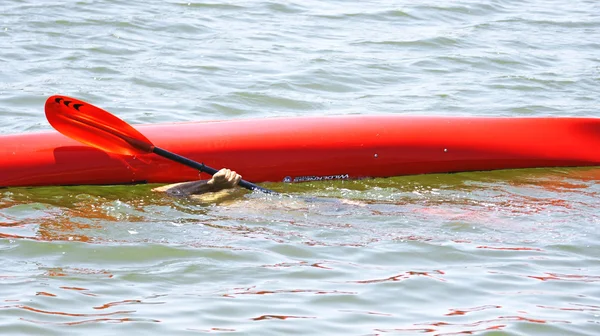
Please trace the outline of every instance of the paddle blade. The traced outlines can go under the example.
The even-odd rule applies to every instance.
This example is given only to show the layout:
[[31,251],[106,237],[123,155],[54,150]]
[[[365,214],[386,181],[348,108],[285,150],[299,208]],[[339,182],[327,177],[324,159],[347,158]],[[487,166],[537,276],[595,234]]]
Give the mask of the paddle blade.
[[45,113],[48,121],[56,130],[70,138],[108,152],[129,155],[143,154],[152,152],[154,146],[147,138],[127,123],[106,111],[87,103],[70,97],[55,95],[47,99],[45,106]]

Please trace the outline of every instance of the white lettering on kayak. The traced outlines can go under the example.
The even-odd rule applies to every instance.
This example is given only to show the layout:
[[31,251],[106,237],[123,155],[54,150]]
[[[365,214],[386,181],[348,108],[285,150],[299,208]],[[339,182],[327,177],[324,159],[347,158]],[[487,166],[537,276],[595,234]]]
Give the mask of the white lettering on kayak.
[[283,182],[289,183],[292,182],[300,182],[319,181],[336,180],[340,180],[349,179],[349,174],[335,174],[337,175],[319,176],[300,176],[292,178],[288,176],[284,178]]

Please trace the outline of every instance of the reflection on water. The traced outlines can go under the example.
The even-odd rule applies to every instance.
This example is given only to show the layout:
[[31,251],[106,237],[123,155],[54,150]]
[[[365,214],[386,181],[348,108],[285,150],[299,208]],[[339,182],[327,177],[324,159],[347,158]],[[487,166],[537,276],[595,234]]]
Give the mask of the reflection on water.
[[[253,323],[298,323],[309,320],[355,321],[364,334],[430,333],[436,335],[474,334],[492,331],[538,330],[533,325],[560,332],[582,318],[594,324],[600,311],[596,288],[588,287],[600,281],[594,266],[597,262],[596,245],[597,169],[554,169],[402,177],[386,179],[268,185],[288,197],[241,192],[218,204],[191,199],[178,199],[152,193],[149,186],[14,188],[2,190],[0,205],[0,235],[6,239],[0,247],[5,253],[20,250],[5,274],[0,274],[0,283],[33,284],[30,294],[8,294],[0,310],[32,325],[79,326],[102,324],[167,324],[177,316],[200,318],[202,327],[185,326],[181,329],[190,332],[249,332]],[[576,287],[565,291],[565,283]],[[157,282],[166,286],[157,291]]]
[[[0,334],[5,335],[80,335],[145,334],[336,335],[597,335],[600,325],[598,202],[600,172],[599,168],[525,170],[407,177],[356,181],[266,185],[292,197],[278,198],[242,193],[222,204],[168,198],[150,193],[151,186],[64,187],[0,189]],[[492,116],[597,116],[600,99],[598,92],[599,11],[596,0],[561,1],[318,1],[116,1],[2,1],[0,8],[0,109],[1,135],[51,129],[41,107],[52,93],[73,96],[106,108],[132,124],[291,116],[394,114]]]
[[[24,238],[48,241],[58,240],[87,242],[150,241],[157,238],[151,232],[164,225],[193,231],[198,226],[232,235],[269,237],[281,243],[293,237],[315,244],[331,245],[337,242],[318,238],[313,228],[318,227],[322,230],[343,230],[354,244],[367,244],[371,241],[398,239],[444,240],[458,232],[464,241],[468,241],[471,234],[480,239],[485,232],[493,231],[500,236],[485,238],[487,242],[512,241],[514,237],[502,237],[500,227],[505,234],[537,232],[522,242],[535,241],[543,231],[552,232],[553,226],[544,224],[550,214],[553,222],[561,221],[556,214],[564,214],[566,223],[572,211],[595,208],[598,193],[594,184],[600,177],[599,170],[597,169],[531,170],[420,176],[354,181],[309,183],[292,185],[276,184],[268,186],[286,194],[282,196],[251,194],[241,191],[218,204],[195,199],[176,199],[153,194],[150,186],[12,188],[3,190],[0,202],[1,236],[9,238]],[[540,251],[535,247],[512,247],[483,244],[477,247],[483,249]],[[174,242],[185,241],[185,237],[170,237]],[[110,234],[126,230],[127,235]]]

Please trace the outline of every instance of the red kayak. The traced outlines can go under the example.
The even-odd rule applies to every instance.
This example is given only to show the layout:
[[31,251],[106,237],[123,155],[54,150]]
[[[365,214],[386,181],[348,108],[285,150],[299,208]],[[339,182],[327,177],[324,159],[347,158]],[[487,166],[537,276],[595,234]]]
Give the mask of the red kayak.
[[[355,116],[303,117],[146,125],[140,125],[135,127],[155,144],[165,149],[215,168],[227,167],[237,171],[248,181],[300,182],[305,181],[398,176],[402,175],[538,167],[590,166],[600,165],[600,118],[498,118],[464,117],[382,116]],[[198,178],[198,171],[152,154],[129,156],[111,154],[81,144],[54,131],[0,136],[0,186],[26,186],[147,183],[167,183],[194,180]]]

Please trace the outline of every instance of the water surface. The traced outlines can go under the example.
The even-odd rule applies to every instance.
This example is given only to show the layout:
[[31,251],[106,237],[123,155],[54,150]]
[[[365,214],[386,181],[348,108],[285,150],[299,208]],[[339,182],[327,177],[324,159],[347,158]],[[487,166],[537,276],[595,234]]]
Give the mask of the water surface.
[[[598,205],[600,170],[594,168],[520,170],[399,177],[395,178],[265,185],[293,197],[278,197],[243,193],[222,204],[167,198],[150,192],[153,186],[87,186],[1,189],[0,194],[0,328],[2,335],[124,334],[128,333],[181,335],[209,333],[251,335],[311,334],[398,335],[596,335],[600,330],[600,244]],[[597,116],[600,99],[600,4],[596,1],[337,1],[211,1],[40,1],[6,0],[0,6],[0,135],[51,129],[43,114],[44,99],[53,94],[70,95],[105,108],[131,123],[146,123],[309,115],[386,114],[498,116]]]

